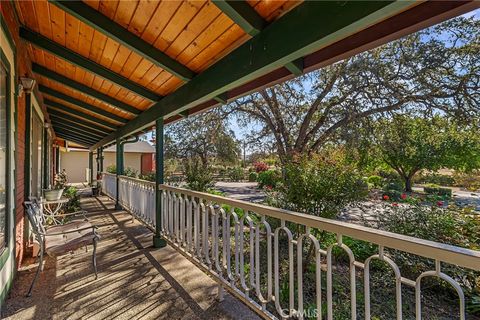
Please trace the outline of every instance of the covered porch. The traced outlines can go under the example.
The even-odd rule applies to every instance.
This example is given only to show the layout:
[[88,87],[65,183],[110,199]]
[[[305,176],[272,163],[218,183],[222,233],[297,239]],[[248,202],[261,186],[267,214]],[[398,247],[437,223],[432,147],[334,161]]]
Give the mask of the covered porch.
[[[335,306],[343,305],[352,320],[371,315],[370,262],[377,259],[389,268],[393,291],[391,319],[425,318],[422,278],[439,278],[452,288],[454,296],[449,298],[446,313],[465,320],[466,307],[463,289],[448,273],[449,268],[480,269],[480,252],[309,215],[169,186],[164,182],[164,126],[229,102],[265,87],[291,79],[477,8],[480,2],[472,1],[100,1],[1,1],[1,8],[2,144],[2,197],[0,223],[0,299],[3,317],[15,319],[69,319],[82,318],[105,319],[178,319],[335,318]],[[53,259],[49,257],[31,298],[24,297],[38,264],[30,257],[33,246],[31,227],[26,218],[24,205],[29,199],[42,197],[62,168],[60,151],[73,145],[89,151],[89,187],[101,186],[103,196],[83,195],[80,206],[88,212],[90,222],[99,228],[98,264],[99,278],[94,280],[90,259],[91,252],[83,249]],[[155,182],[150,182],[125,176],[124,146],[153,130],[155,134]],[[406,278],[385,252],[398,252],[427,261],[428,268],[414,277]],[[361,241],[375,252],[364,259],[354,256],[347,243],[351,238]],[[114,144],[116,148],[116,173],[107,173],[104,167],[104,150]],[[308,241],[314,262],[306,280],[302,255]],[[346,281],[336,282],[337,271],[343,271]],[[316,231],[328,236],[329,242],[318,239]],[[344,265],[337,267],[334,262],[337,257]]]
[[55,258],[47,258],[45,268],[37,282],[31,298],[25,296],[38,264],[33,259],[19,270],[11,295],[2,307],[2,318],[11,319],[77,319],[82,318],[115,319],[255,319],[260,318],[246,306],[227,293],[220,302],[218,294],[218,284],[173,248],[168,246],[159,251],[151,247],[152,231],[125,211],[115,210],[113,201],[106,196],[92,197],[88,195],[89,189],[85,194],[81,201],[82,208],[88,211],[89,220],[99,228],[100,240],[97,253],[99,277],[94,281],[90,262],[91,248],[87,251],[82,248],[72,253]]

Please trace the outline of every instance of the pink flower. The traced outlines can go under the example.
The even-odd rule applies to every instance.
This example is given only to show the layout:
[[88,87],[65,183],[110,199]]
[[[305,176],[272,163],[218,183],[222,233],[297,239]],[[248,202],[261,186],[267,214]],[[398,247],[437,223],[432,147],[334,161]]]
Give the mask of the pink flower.
[[387,201],[390,199],[388,195],[384,195],[383,198],[386,202]]
[[272,186],[268,185],[265,187],[267,190],[271,190],[274,188]]
[[437,201],[437,205],[438,207],[442,207],[444,204],[444,202],[442,201]]
[[395,202],[391,204],[393,205],[391,206],[398,207],[398,203]]
[[404,193],[401,194],[401,199],[404,200],[407,198],[407,195]]

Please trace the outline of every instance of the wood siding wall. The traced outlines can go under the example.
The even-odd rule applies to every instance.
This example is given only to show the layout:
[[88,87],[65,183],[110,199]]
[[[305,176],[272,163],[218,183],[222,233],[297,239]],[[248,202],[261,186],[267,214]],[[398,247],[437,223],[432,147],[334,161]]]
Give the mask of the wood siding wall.
[[[15,225],[16,234],[15,236],[16,252],[15,251],[17,267],[21,265],[25,252],[26,239],[24,239],[24,228],[25,222],[23,204],[24,200],[24,181],[25,141],[25,94],[22,94],[17,100],[17,110],[15,127],[16,129],[16,165],[15,169],[16,177],[16,201],[15,206],[16,210]],[[19,39],[19,26],[11,1],[0,1],[0,12],[15,45],[16,49],[16,57],[15,76],[17,81],[19,76],[24,76],[33,78],[33,74],[31,71],[31,62],[29,58],[26,45]],[[42,106],[43,113],[46,114],[41,96],[35,88],[34,93]]]

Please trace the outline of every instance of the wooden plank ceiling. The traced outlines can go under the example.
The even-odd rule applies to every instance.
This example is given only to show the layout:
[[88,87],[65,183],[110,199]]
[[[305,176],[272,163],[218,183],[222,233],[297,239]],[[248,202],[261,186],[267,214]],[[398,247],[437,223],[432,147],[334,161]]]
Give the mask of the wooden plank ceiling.
[[[108,0],[93,1],[87,0],[86,4],[196,73],[200,73],[245,41],[251,38],[212,2],[203,0],[187,1],[130,1]],[[95,29],[46,0],[23,0],[15,3],[19,18],[25,28],[43,36],[68,49],[136,83],[161,97],[170,94],[185,83],[180,78],[165,70],[99,31]],[[29,42],[28,51],[33,63],[131,106],[140,112],[149,108],[155,102],[47,51]],[[74,119],[81,118],[80,112],[117,126],[123,124],[111,117],[103,115],[61,98],[58,94],[50,94],[57,92],[130,121],[136,115],[65,85],[62,81],[36,73],[36,79],[49,110],[66,113]],[[272,21],[299,3],[299,1],[267,1],[249,0],[248,4],[267,21]],[[60,106],[78,111],[75,115]],[[94,125],[103,126],[88,119],[84,119]],[[48,102],[56,102],[55,107]]]
[[[57,137],[96,147],[112,142],[116,137],[126,135],[145,127],[152,116],[169,116],[166,122],[178,119],[181,114],[191,114],[259,88],[334,62],[360,51],[365,50],[476,7],[475,1],[366,2],[362,4],[347,1],[315,3],[281,0],[255,0],[237,1],[215,0],[176,1],[112,0],[61,1],[53,0],[23,0],[14,2],[21,24],[20,36],[26,41],[35,76]],[[348,32],[343,31],[333,42],[327,36],[342,30],[343,26],[351,27]],[[378,10],[383,12],[371,18],[377,20],[358,22]],[[223,75],[221,66],[225,65],[231,72]],[[205,81],[214,83],[206,90]],[[199,96],[195,98],[183,99],[186,95]],[[290,41],[283,40],[284,34]]]

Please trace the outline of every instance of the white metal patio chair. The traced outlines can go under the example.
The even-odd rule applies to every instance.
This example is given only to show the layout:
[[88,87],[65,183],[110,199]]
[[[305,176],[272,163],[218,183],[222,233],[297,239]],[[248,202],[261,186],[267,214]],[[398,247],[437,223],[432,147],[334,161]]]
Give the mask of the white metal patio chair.
[[43,271],[43,256],[45,252],[52,257],[64,254],[68,252],[76,250],[81,247],[93,244],[93,252],[92,261],[96,280],[98,276],[96,260],[96,252],[97,242],[100,238],[96,231],[97,227],[86,221],[74,221],[61,225],[57,225],[46,228],[44,218],[41,212],[40,206],[36,202],[27,201],[24,204],[28,218],[32,226],[34,235],[40,246],[40,250],[38,255],[39,259],[39,265],[33,280],[27,293],[27,297],[31,296],[32,290],[40,272]]

